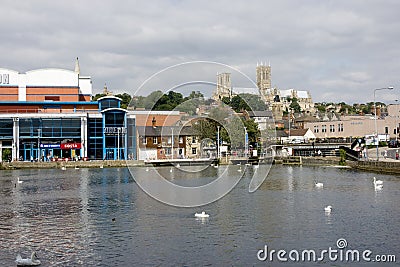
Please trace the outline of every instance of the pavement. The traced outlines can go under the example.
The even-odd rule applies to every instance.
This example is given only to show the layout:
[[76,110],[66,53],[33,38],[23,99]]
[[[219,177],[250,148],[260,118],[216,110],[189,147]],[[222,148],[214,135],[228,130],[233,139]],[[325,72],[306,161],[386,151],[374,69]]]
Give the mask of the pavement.
[[[395,155],[396,155],[396,151],[400,153],[400,148],[393,148],[383,147],[379,147],[378,150],[379,157],[379,161],[390,162],[400,162],[400,158],[399,160],[396,160]],[[367,150],[367,158],[363,157],[363,160],[377,161],[377,152],[376,148],[372,148]],[[386,149],[387,153],[387,157],[384,157],[385,151]]]

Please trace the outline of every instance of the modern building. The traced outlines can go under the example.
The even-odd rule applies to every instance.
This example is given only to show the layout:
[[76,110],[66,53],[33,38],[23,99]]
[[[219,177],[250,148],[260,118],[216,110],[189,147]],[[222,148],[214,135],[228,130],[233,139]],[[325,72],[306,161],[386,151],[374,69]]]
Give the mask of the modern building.
[[23,73],[7,69],[0,69],[1,80],[0,85],[0,160],[21,160],[25,161],[36,160],[109,159],[137,159],[135,115],[120,107],[121,99],[113,96],[107,96],[91,102],[92,92],[92,85],[90,76],[81,76],[78,59],[74,71],[59,69],[43,69],[30,71]]
[[400,105],[389,105],[387,108],[388,116],[381,116],[377,115],[376,120],[374,115],[353,115],[339,116],[334,113],[326,113],[318,122],[308,122],[304,123],[304,128],[309,128],[318,139],[333,138],[362,137],[369,135],[376,135],[377,132],[381,136],[387,136],[388,138],[395,139],[399,137],[400,109]]

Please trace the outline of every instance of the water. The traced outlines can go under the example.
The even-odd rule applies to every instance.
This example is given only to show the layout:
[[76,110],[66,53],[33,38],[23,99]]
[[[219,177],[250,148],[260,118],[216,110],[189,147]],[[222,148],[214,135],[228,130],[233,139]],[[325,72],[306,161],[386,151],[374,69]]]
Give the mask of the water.
[[[344,237],[348,243],[348,248],[362,250],[369,249],[375,254],[394,254],[400,257],[400,207],[400,180],[398,176],[374,174],[330,167],[296,167],[274,166],[267,179],[255,193],[248,193],[248,186],[252,173],[251,169],[246,170],[244,177],[228,195],[216,202],[200,208],[179,208],[167,206],[147,196],[137,185],[127,169],[83,169],[62,171],[58,169],[0,171],[0,266],[15,266],[15,258],[18,252],[27,258],[33,250],[37,252],[43,266],[243,266],[268,266],[270,262],[262,262],[257,259],[257,252],[266,245],[271,249],[297,250],[312,249],[320,251],[329,247],[336,248],[336,240]],[[184,185],[200,185],[211,181],[219,170],[208,170],[201,175],[197,173],[188,174],[170,173],[168,168],[160,168],[161,172],[177,183]],[[385,182],[383,190],[375,192],[371,181],[374,175]],[[210,218],[205,220],[194,219],[194,213],[203,210],[210,214]],[[133,175],[149,175],[144,168],[136,168]],[[325,260],[321,264],[341,266],[349,264]],[[310,263],[293,263],[280,263],[284,266],[309,266]],[[333,212],[328,216],[322,209],[327,205],[333,205]],[[314,180],[324,183],[324,189],[315,189]],[[24,181],[14,186],[18,176]]]

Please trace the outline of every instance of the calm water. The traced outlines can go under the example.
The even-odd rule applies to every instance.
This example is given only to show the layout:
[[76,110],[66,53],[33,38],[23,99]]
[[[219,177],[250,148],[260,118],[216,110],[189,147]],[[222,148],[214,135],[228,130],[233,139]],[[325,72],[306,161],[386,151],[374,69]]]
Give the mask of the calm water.
[[[348,248],[362,250],[369,249],[375,254],[395,254],[400,262],[400,178],[396,176],[374,174],[330,167],[297,167],[273,166],[267,179],[255,193],[249,194],[248,190],[252,169],[246,170],[245,176],[229,194],[220,200],[201,208],[177,208],[168,206],[152,199],[138,188],[128,169],[84,169],[63,171],[59,169],[0,171],[0,266],[15,266],[15,258],[18,252],[25,257],[35,250],[42,262],[42,266],[260,266],[271,266],[269,262],[259,262],[256,253],[266,245],[271,249],[297,250],[310,249],[320,251],[329,247],[336,248],[336,239],[345,238],[348,243]],[[169,168],[159,169],[181,185],[195,185],[207,183],[217,174],[218,170],[210,169],[201,174],[180,173],[176,171],[169,173]],[[372,183],[373,174],[385,182],[383,190],[375,192]],[[194,213],[204,210],[211,216],[206,220],[194,219]],[[142,168],[136,168],[134,175],[151,175]],[[314,179],[324,183],[324,189],[318,189],[314,187]],[[349,264],[324,261],[323,265],[345,266]],[[330,215],[326,215],[323,208],[330,204],[334,209]],[[281,266],[307,266],[311,264],[282,263]],[[18,176],[24,183],[14,186]]]

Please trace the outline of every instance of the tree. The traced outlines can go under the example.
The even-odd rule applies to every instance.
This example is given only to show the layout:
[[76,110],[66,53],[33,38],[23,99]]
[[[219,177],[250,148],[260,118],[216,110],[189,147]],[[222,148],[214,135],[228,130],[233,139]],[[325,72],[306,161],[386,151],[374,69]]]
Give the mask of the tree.
[[145,109],[152,110],[159,99],[162,97],[163,93],[160,91],[155,91],[151,93],[144,99],[144,105]]
[[250,120],[244,120],[244,126],[245,126],[248,133],[249,141],[249,142],[253,143],[257,142],[258,137],[260,137],[260,131],[258,127],[258,124],[252,119]]
[[122,102],[121,100],[121,108],[126,109],[130,103],[132,98],[129,94],[125,93],[121,94],[118,94],[114,96],[121,98]]
[[92,97],[92,101],[96,101],[100,98],[106,96],[106,94],[98,94],[100,93],[96,94],[96,95]]
[[301,108],[297,101],[297,98],[292,98],[291,100],[291,104],[288,106],[296,112],[299,113],[301,112]]

